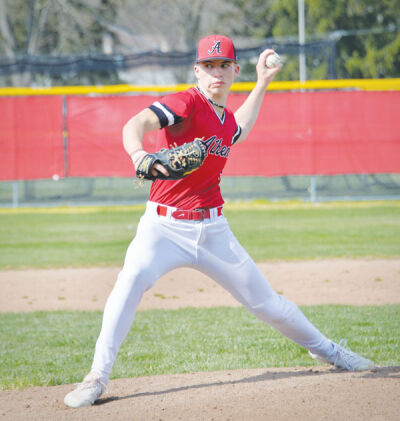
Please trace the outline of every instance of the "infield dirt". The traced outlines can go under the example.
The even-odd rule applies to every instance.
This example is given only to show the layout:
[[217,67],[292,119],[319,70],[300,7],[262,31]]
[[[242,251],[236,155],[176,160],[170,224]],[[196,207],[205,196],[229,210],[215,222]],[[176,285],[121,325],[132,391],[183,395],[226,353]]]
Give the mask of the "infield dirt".
[[[200,420],[339,420],[398,420],[400,411],[400,366],[392,367],[379,367],[373,371],[359,373],[337,372],[328,367],[300,368],[266,368],[208,373],[195,373],[114,380],[110,382],[107,394],[93,407],[74,410],[64,406],[63,397],[73,386],[38,387],[15,391],[0,391],[0,420],[7,420]],[[379,305],[400,303],[400,259],[378,260],[342,260],[336,259],[301,262],[272,262],[259,265],[275,289],[300,305],[329,304]],[[119,267],[73,269],[0,271],[0,312],[72,309],[89,310],[101,310],[117,276]],[[139,309],[220,306],[238,306],[231,296],[211,280],[198,272],[185,268],[171,272],[159,280],[155,287],[146,293]]]

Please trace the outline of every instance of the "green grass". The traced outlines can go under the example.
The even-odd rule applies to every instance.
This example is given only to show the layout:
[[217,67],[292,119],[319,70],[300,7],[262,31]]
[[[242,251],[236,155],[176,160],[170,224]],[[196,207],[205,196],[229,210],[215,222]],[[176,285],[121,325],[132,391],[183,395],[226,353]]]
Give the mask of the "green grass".
[[[311,205],[292,204],[282,205],[267,204],[227,205],[225,212],[232,229],[244,247],[256,261],[275,260],[351,257],[389,257],[400,256],[400,202],[381,202],[377,203],[354,203]],[[51,267],[109,265],[120,265],[123,261],[126,249],[135,234],[137,225],[144,207],[126,207],[70,208],[40,209],[0,210],[0,269],[31,267]]]
[[[308,366],[316,364],[303,349],[285,338],[268,326],[258,320],[243,308],[221,308],[206,309],[154,310],[138,313],[132,328],[119,353],[113,372],[112,378],[204,371],[240,369],[246,368]],[[37,312],[0,314],[0,389],[41,385],[53,385],[80,381],[90,368],[95,343],[101,324],[101,312]],[[399,365],[400,305],[359,307],[343,306],[319,306],[302,308],[310,320],[328,336],[335,340],[346,338],[351,349],[373,359],[378,365],[387,366]]]
[[79,212],[79,208],[76,213],[52,213],[33,211],[29,212],[0,214],[0,268],[43,267],[81,266],[118,264],[122,262],[127,247],[135,234],[137,225],[143,210],[139,209],[125,210],[113,210],[109,208],[99,208],[93,212]]
[[396,206],[368,207],[329,207],[294,209],[264,210],[230,211],[226,212],[233,230],[238,239],[256,261],[276,259],[298,259],[356,257],[391,257],[400,255],[400,208]]

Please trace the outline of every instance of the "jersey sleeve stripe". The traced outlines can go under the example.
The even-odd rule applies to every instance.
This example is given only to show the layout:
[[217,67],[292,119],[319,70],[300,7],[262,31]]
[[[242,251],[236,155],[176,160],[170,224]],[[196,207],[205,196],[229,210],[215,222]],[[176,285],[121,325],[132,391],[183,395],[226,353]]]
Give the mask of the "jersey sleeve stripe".
[[232,145],[237,141],[240,136],[242,131],[240,126],[238,125],[237,124],[237,128],[232,138],[232,143],[231,143]]
[[152,104],[149,108],[156,113],[160,121],[161,127],[162,128],[167,126],[171,126],[180,122],[183,120],[180,116],[176,114],[169,108],[164,104],[161,104],[161,103],[157,101]]
[[149,106],[149,110],[150,108],[157,116],[160,122],[161,128],[162,128],[168,125],[168,119],[163,112],[163,111],[153,104]]

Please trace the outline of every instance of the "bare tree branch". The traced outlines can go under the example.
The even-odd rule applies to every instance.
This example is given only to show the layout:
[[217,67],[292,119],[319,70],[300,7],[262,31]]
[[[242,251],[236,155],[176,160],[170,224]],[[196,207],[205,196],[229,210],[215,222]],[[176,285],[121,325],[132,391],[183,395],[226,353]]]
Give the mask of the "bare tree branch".
[[[34,8],[33,13],[34,24],[29,45],[27,52],[29,54],[35,54],[38,50],[40,43],[41,38],[48,18],[48,13],[51,6],[54,0],[48,0],[44,7],[39,6]],[[38,12],[36,11],[37,7],[39,10]],[[37,3],[34,5],[37,6]]]
[[5,0],[0,0],[0,35],[3,41],[5,55],[8,57],[12,57],[15,55],[16,43],[8,22],[7,4],[6,4]]

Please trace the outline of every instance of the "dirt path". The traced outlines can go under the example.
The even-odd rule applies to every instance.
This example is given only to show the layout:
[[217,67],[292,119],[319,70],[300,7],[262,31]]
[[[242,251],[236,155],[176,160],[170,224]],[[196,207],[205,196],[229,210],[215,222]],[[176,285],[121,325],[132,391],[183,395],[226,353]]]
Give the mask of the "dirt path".
[[[378,305],[400,303],[400,259],[380,260],[342,260],[341,259],[293,262],[275,262],[258,264],[262,271],[269,280],[274,289],[300,305],[329,304]],[[99,268],[11,271],[0,271],[0,312],[48,310],[103,310],[106,299],[112,288],[119,271],[116,267]],[[160,279],[154,288],[146,292],[138,310],[157,308],[171,309],[190,306],[198,307],[215,306],[237,306],[238,304],[230,295],[211,279],[193,269],[183,268],[171,272]]]
[[[336,372],[327,367],[299,368],[274,368],[146,377],[110,381],[108,393],[93,407],[74,410],[64,406],[63,397],[73,386],[42,387],[0,392],[0,420],[97,420],[141,420],[145,421],[206,420],[319,420],[326,419],[397,421],[400,410],[400,365],[395,367],[379,367],[375,371],[359,373]],[[400,303],[400,259],[384,260],[333,260],[298,262],[277,262],[260,264],[260,268],[266,275],[274,289],[301,305],[336,303],[358,305],[379,305]],[[0,312],[71,309],[102,310],[120,268],[88,268],[80,269],[10,271],[0,272]],[[144,297],[139,309],[162,308],[169,309],[190,306],[200,307],[238,304],[227,293],[207,277],[191,269],[180,269],[165,275]]]

